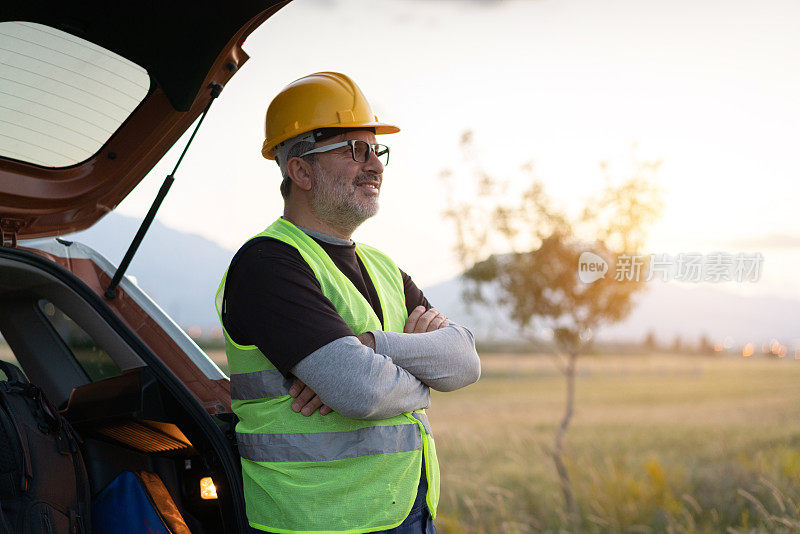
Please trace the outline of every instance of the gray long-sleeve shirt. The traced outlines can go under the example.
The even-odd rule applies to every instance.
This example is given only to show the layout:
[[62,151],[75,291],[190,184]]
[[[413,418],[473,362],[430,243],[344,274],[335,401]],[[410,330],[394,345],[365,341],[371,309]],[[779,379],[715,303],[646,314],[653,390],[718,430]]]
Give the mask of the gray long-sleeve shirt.
[[467,328],[452,323],[448,326],[432,332],[411,334],[382,331],[372,331],[375,338],[375,352],[389,356],[395,364],[406,370],[429,387],[439,391],[447,392],[456,390],[476,382],[479,378],[481,370],[479,357],[475,349],[474,337]]
[[470,331],[458,325],[452,325],[429,333],[414,334],[374,331],[376,350],[363,345],[355,336],[342,337],[327,344],[300,361],[292,370],[293,374],[314,390],[323,402],[339,413],[348,417],[364,419],[382,419],[405,412],[428,407],[430,402],[429,387],[442,391],[452,391],[478,381],[480,374],[480,363],[474,344],[474,339]]

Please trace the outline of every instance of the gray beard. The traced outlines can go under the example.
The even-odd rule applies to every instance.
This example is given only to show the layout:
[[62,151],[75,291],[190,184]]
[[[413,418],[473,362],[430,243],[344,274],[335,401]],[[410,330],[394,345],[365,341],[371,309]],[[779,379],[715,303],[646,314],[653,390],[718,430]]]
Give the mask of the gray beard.
[[351,184],[346,184],[329,174],[314,161],[315,182],[312,193],[311,204],[312,211],[319,220],[349,235],[367,219],[375,215],[378,210],[378,203],[360,204],[355,195],[355,183],[370,177],[366,175],[356,176]]

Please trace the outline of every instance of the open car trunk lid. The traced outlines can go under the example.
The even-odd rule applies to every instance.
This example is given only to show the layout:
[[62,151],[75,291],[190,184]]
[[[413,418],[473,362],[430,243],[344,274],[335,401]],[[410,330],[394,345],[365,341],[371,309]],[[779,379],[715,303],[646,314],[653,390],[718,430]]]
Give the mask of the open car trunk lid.
[[0,89],[0,233],[3,241],[61,235],[87,228],[119,204],[198,117],[211,99],[211,85],[224,86],[248,57],[240,46],[250,33],[285,4],[286,0],[207,3],[163,2],[159,3],[91,2],[79,5],[31,1],[5,6],[0,11]]

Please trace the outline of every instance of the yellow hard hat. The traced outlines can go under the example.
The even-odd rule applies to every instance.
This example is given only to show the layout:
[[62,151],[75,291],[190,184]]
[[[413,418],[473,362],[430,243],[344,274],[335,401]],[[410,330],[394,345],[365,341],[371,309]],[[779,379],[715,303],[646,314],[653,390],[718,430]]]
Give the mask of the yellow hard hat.
[[275,146],[297,135],[323,128],[373,128],[376,134],[387,134],[400,132],[398,127],[380,122],[373,113],[369,104],[359,87],[346,75],[334,72],[319,72],[298,79],[283,88],[270,104],[266,113],[265,128],[266,137],[262,149],[262,155],[268,159],[275,159]]

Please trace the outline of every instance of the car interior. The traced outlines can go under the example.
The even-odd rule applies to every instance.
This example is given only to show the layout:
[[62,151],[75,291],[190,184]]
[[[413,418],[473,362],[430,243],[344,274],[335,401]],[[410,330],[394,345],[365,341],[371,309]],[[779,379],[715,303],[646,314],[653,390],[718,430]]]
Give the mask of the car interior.
[[[30,381],[40,387],[50,401],[70,422],[83,440],[82,450],[93,498],[123,471],[154,473],[160,480],[177,508],[192,533],[224,532],[222,510],[208,483],[200,481],[210,476],[208,445],[201,429],[135,350],[96,308],[68,283],[38,267],[6,257],[0,257],[0,331],[12,354],[11,362],[20,367]],[[218,487],[224,487],[227,481],[217,470],[213,482]]]

